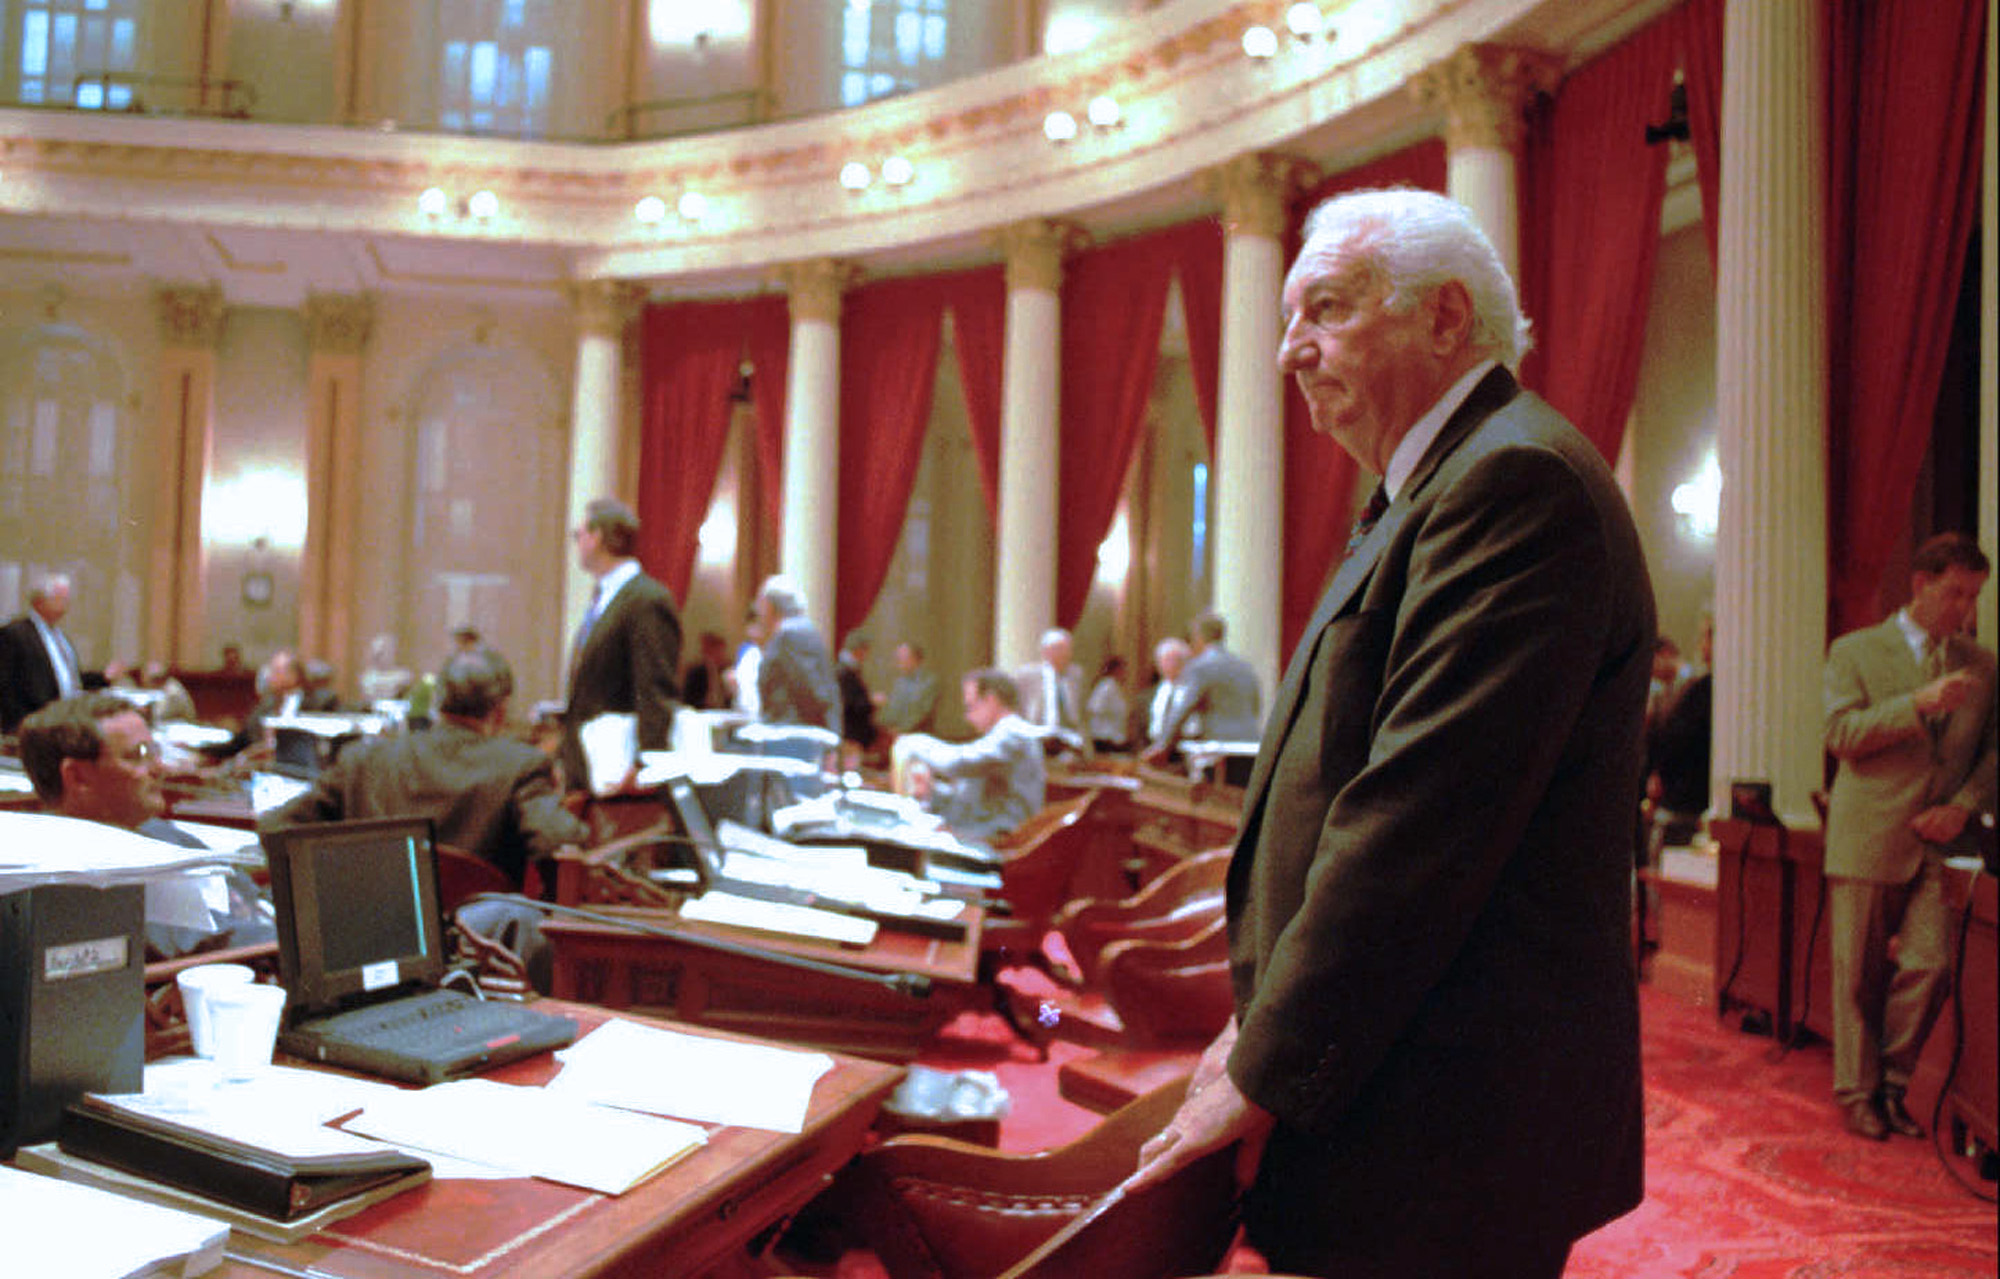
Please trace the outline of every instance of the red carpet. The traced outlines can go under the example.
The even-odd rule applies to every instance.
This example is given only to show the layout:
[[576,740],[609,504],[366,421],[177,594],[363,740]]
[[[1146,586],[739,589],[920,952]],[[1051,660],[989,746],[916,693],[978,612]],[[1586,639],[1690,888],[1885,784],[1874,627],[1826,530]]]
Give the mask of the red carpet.
[[[1995,1208],[1974,1198],[1940,1165],[1929,1143],[1903,1139],[1873,1144],[1843,1131],[1830,1099],[1830,1057],[1825,1044],[1809,1044],[1774,1063],[1771,1040],[1743,1035],[1711,1014],[1642,988],[1646,1062],[1649,1194],[1639,1209],[1579,1243],[1565,1275],[1574,1279],[1993,1279],[2000,1267]],[[1056,1065],[1081,1051],[1059,1043],[1045,1065],[1011,1035],[997,1016],[966,1015],[952,1024],[922,1062],[943,1069],[983,1069],[997,1073],[1014,1102],[1001,1127],[1001,1149],[1032,1150],[1068,1140],[1089,1127],[1096,1117],[1057,1096]],[[883,1279],[872,1255],[850,1253],[830,1272],[844,1279]],[[1229,1269],[1255,1271],[1255,1256],[1239,1250]]]

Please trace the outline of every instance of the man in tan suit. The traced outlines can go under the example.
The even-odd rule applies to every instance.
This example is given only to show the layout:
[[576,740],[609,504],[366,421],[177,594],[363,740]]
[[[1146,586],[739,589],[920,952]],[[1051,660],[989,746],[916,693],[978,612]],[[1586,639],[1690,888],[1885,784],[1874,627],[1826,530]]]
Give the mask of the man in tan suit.
[[1964,634],[1990,566],[1970,537],[1948,532],[1925,541],[1913,558],[1912,599],[1885,622],[1843,636],[1829,650],[1824,677],[1827,750],[1839,760],[1827,822],[1825,858],[1832,944],[1835,1096],[1849,1130],[1867,1139],[1924,1135],[1903,1104],[1904,1091],[1947,989],[1950,920],[1940,881],[1943,856],[1971,819],[1992,809],[1995,797],[1995,655]]

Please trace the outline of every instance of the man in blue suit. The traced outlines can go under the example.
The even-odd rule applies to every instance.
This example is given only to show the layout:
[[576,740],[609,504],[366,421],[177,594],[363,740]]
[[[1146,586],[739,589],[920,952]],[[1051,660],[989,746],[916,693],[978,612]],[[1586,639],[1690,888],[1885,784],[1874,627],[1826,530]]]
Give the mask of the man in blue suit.
[[1595,448],[1512,376],[1528,340],[1511,279],[1467,209],[1431,193],[1404,190],[1344,194],[1315,211],[1285,286],[1281,367],[1295,377],[1315,423],[1384,480],[1381,498],[1300,639],[1264,729],[1226,890],[1236,1015],[1199,1063],[1180,1113],[1145,1149],[1134,1185],[1150,1184],[1198,1155],[1240,1140],[1254,1169],[1244,1207],[1249,1238],[1278,1272],[1364,1279],[1556,1279],[1574,1240],[1640,1202],[1643,1139],[1636,983],[1631,951],[1630,854],[1655,615],[1641,548],[1624,501]]

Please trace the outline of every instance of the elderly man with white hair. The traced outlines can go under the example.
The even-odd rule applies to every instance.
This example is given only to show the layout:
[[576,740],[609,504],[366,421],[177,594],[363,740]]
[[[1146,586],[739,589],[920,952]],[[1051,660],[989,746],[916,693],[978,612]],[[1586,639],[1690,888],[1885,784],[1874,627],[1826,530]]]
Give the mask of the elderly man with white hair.
[[1401,190],[1346,193],[1315,209],[1284,288],[1280,368],[1294,377],[1318,429],[1384,481],[1299,642],[1272,708],[1246,794],[1226,892],[1235,1014],[1195,1069],[1181,1111],[1145,1148],[1132,1188],[1153,1184],[1200,1155],[1241,1141],[1247,1236],[1276,1273],[1374,1279],[1557,1279],[1575,1240],[1640,1203],[1644,1135],[1630,893],[1632,817],[1640,794],[1643,716],[1656,626],[1651,588],[1631,514],[1599,451],[1513,376],[1528,338],[1511,278],[1468,209],[1439,195]]
[[832,656],[826,641],[806,615],[806,600],[800,588],[788,578],[778,575],[764,581],[754,604],[763,639],[757,681],[762,720],[768,723],[813,725],[838,734],[841,728],[841,698]]
[[26,611],[0,630],[0,732],[13,733],[23,718],[51,702],[83,692],[84,682],[74,647],[60,626],[71,605],[72,583],[68,575],[49,574],[34,581],[28,593]]

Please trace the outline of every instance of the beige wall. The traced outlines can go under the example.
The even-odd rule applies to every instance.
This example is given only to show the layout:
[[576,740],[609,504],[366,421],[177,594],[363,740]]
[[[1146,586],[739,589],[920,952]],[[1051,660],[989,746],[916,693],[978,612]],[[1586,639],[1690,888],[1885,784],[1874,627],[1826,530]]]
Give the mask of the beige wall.
[[1657,271],[1647,322],[1646,343],[1629,431],[1632,505],[1653,577],[1661,633],[1674,638],[1692,661],[1700,612],[1713,602],[1715,557],[1713,539],[1694,538],[1682,527],[1671,505],[1673,489],[1694,476],[1716,444],[1715,305],[1713,278],[1702,228],[1698,223],[1665,237],[1660,246]]

